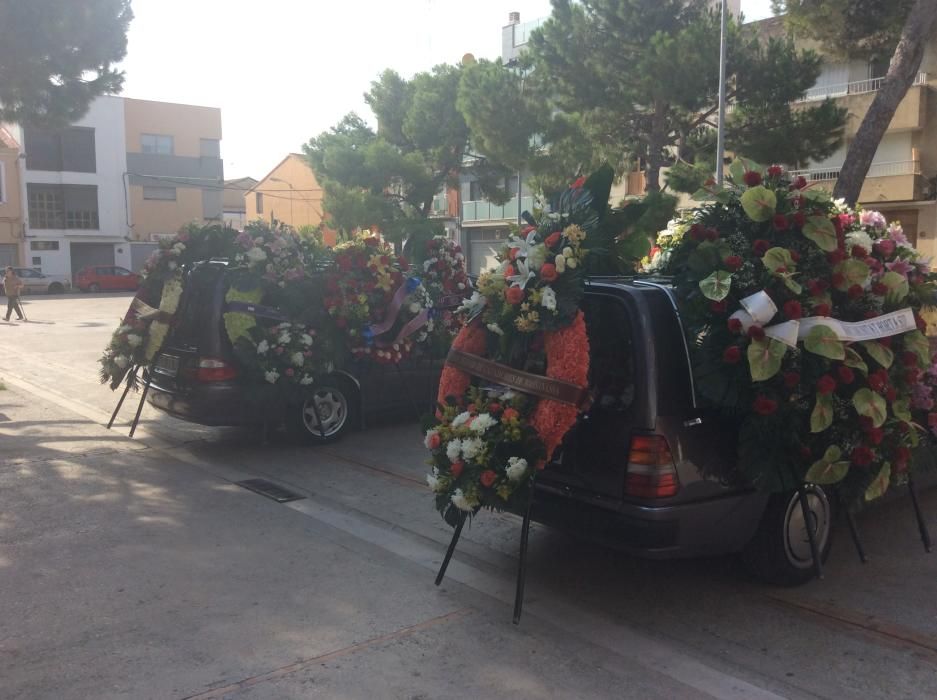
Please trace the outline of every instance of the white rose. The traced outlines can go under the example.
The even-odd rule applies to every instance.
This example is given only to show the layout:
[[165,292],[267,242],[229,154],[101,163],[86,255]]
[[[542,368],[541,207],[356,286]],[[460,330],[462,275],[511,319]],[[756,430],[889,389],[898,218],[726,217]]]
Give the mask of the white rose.
[[462,441],[458,439],[454,439],[448,443],[446,447],[446,454],[448,459],[452,462],[458,460],[461,451]]
[[557,303],[555,291],[551,287],[547,286],[542,289],[541,305],[551,311],[555,311],[557,307]]
[[510,457],[508,461],[508,465],[505,471],[508,477],[512,481],[518,481],[524,474],[527,470],[528,464],[525,459],[516,457]]
[[294,366],[300,367],[304,364],[305,358],[302,352],[295,352],[291,357],[291,361]]
[[274,370],[265,372],[264,377],[267,382],[272,384],[276,382],[280,374]]
[[269,349],[269,343],[265,340],[261,340],[257,346],[257,354],[265,354]]

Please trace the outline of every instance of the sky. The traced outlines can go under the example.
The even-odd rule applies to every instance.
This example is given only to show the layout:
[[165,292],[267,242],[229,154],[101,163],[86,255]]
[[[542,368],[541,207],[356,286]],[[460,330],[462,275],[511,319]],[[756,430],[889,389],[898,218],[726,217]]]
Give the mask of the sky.
[[[457,63],[466,52],[483,59],[500,57],[501,27],[507,23],[508,12],[520,11],[522,22],[549,15],[549,0],[274,0],[132,0],[135,17],[129,30],[123,95],[128,97],[218,107],[222,109],[224,177],[265,176],[288,152],[300,152],[302,144],[337,123],[348,112],[355,111],[373,123],[373,118],[362,97],[374,79],[388,67],[407,77],[440,63]],[[770,16],[770,0],[742,0],[742,11],[748,21]]]

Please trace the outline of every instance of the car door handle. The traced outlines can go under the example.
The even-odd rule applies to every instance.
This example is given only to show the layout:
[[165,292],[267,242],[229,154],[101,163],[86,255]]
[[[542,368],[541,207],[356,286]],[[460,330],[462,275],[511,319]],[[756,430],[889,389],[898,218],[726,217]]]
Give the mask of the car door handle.
[[702,418],[698,417],[694,418],[690,419],[683,422],[684,427],[691,427],[703,424]]

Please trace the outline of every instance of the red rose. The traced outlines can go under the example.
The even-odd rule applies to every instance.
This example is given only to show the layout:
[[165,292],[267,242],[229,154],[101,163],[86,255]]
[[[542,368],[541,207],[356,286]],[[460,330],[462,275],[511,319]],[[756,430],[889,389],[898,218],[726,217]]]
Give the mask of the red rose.
[[872,285],[871,290],[873,294],[880,296],[885,296],[889,290],[888,286],[881,282],[877,282]]
[[521,234],[525,237],[530,233],[536,230],[536,227],[535,227],[531,225],[527,225],[521,228]]
[[764,255],[771,246],[770,241],[759,239],[753,242],[753,249],[754,253],[760,257]]
[[801,377],[799,373],[795,372],[786,372],[783,376],[784,382],[786,387],[790,389],[796,388],[800,383]]
[[854,371],[853,373],[852,369],[844,365],[842,365],[837,368],[837,375],[840,382],[847,385],[852,384],[855,378]]
[[751,325],[748,330],[747,333],[749,337],[754,340],[760,340],[766,336],[762,327],[758,325]]
[[855,245],[851,250],[852,257],[859,259],[864,259],[868,256],[868,252],[863,246],[859,245]]
[[920,378],[920,370],[916,368],[905,370],[903,377],[906,383],[911,384],[917,383]]
[[[504,272],[504,276],[506,279],[514,276],[517,274],[515,269],[512,265],[508,265]],[[509,255],[510,257],[510,252]]]
[[873,452],[867,447],[856,447],[852,452],[850,456],[852,463],[860,467],[867,467],[872,463],[874,456]]
[[863,289],[859,284],[854,284],[848,288],[847,293],[850,299],[854,300],[860,298],[863,293]]
[[801,304],[795,300],[789,300],[783,306],[783,310],[786,317],[790,320],[797,320],[803,317],[803,310]]
[[792,218],[794,223],[797,227],[801,228],[805,225],[806,221],[806,216],[803,211],[798,210],[794,213]]
[[879,445],[882,441],[884,437],[884,430],[879,427],[874,427],[867,432],[867,438],[868,444],[875,445]]
[[561,232],[553,232],[545,239],[545,243],[548,248],[552,248],[556,246],[560,242],[561,238]]
[[798,177],[794,179],[789,189],[802,189],[806,187],[807,183],[806,179],[802,176],[798,176]]
[[774,229],[778,231],[782,231],[787,229],[789,225],[787,218],[782,214],[775,214],[772,220],[772,224]]
[[540,275],[542,279],[548,282],[551,282],[557,279],[558,275],[555,265],[552,263],[544,263],[540,270]]
[[772,165],[767,168],[767,175],[770,177],[780,177],[783,172],[782,166],[778,165]]
[[887,383],[888,375],[884,370],[879,370],[869,375],[868,380],[869,386],[875,391],[882,391]]
[[457,461],[452,463],[450,467],[450,471],[454,479],[455,478],[459,478],[464,468],[464,461]]
[[741,358],[741,349],[735,345],[727,347],[723,354],[723,361],[728,364],[735,364],[739,362]]
[[525,295],[524,290],[516,286],[511,286],[505,290],[505,297],[508,303],[515,305],[520,304],[523,300]]
[[817,388],[819,393],[825,395],[832,393],[836,389],[837,385],[836,380],[830,375],[828,374],[821,376],[817,383]]
[[742,266],[743,262],[742,258],[737,255],[730,255],[723,261],[728,270],[733,272],[738,270]]
[[867,257],[864,261],[869,268],[873,273],[881,272],[883,266],[881,262],[873,257]]
[[747,186],[752,187],[759,185],[762,181],[762,176],[756,171],[747,171],[744,173],[743,180]]
[[722,314],[726,312],[727,308],[727,303],[725,299],[720,301],[714,301],[710,303],[710,308],[713,313]]
[[896,242],[890,239],[882,239],[873,244],[873,250],[879,255],[886,260],[892,256],[896,249]]
[[754,402],[753,407],[754,411],[760,415],[767,416],[772,414],[776,411],[778,406],[777,401],[768,398],[763,395],[759,395]]
[[743,329],[743,325],[740,319],[736,318],[730,318],[727,322],[727,326],[730,332],[736,333],[740,333]]
[[491,487],[497,478],[497,474],[492,470],[485,470],[480,476],[480,481],[483,486],[487,487]]
[[519,417],[518,411],[513,408],[509,407],[504,410],[502,417],[503,420],[507,421],[515,419]]
[[825,303],[821,303],[814,307],[814,311],[815,315],[822,316],[831,316],[831,308],[829,304]]
[[437,449],[441,444],[441,439],[438,433],[434,433],[428,438],[428,445],[429,449]]

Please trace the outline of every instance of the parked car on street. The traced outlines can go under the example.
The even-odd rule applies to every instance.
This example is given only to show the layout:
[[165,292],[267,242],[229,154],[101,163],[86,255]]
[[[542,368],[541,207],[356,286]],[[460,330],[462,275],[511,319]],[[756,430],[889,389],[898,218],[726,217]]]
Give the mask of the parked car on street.
[[[24,285],[22,291],[24,293],[33,293],[38,292],[54,294],[61,294],[71,289],[71,282],[67,276],[61,275],[45,274],[35,269],[30,268],[14,267],[15,274],[20,278]],[[3,270],[0,268],[0,295],[2,292]]]
[[[796,492],[771,494],[742,480],[736,467],[737,427],[698,407],[686,340],[673,294],[667,282],[618,277],[590,279],[582,305],[590,339],[590,390],[595,400],[535,482],[532,518],[648,558],[671,558],[739,553],[753,571],[767,581],[790,585],[805,582],[812,576],[812,559],[805,521]],[[313,442],[336,439],[361,423],[362,416],[374,410],[425,410],[438,382],[440,365],[416,365],[399,368],[355,368],[331,374],[318,382],[309,395],[287,403],[270,388],[243,382],[222,319],[227,286],[224,263],[204,263],[189,274],[174,330],[155,364],[149,397],[152,405],[182,419],[210,425],[239,425],[281,420]],[[812,527],[824,557],[831,546],[832,510],[829,495],[819,486],[809,485],[807,495]]]
[[140,281],[140,275],[118,266],[90,266],[80,270],[75,277],[75,284],[82,292],[119,291],[137,291]]

